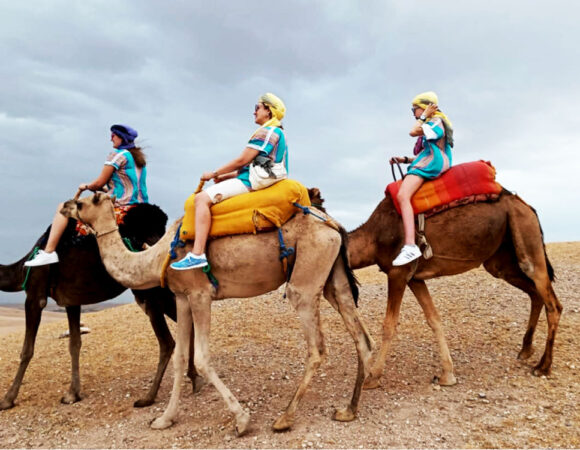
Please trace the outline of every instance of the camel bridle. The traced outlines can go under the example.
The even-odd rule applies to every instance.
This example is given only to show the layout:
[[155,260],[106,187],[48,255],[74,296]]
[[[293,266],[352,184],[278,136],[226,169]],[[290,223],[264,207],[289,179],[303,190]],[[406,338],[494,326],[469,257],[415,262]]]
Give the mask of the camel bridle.
[[[78,198],[79,194],[78,192],[74,199],[76,207],[75,209],[76,211],[76,216],[75,218],[86,226],[97,239],[104,236],[112,233],[119,230],[119,227],[117,226],[107,231],[100,233],[96,231],[93,227],[84,221],[82,219],[80,213]],[[113,213],[114,215],[114,210]]]

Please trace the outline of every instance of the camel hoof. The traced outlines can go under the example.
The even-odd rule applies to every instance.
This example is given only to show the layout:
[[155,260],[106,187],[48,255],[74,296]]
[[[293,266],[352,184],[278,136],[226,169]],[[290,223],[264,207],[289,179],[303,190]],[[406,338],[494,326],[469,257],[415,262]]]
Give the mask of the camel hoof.
[[380,379],[375,377],[369,376],[365,381],[363,385],[363,389],[366,390],[375,389],[380,387]]
[[444,374],[440,377],[435,376],[433,379],[433,384],[438,384],[441,386],[451,386],[457,384],[457,380],[453,373],[448,373],[450,374]]
[[205,384],[205,382],[204,378],[200,376],[196,376],[192,381],[192,385],[193,393],[195,394],[199,393]]
[[150,428],[160,430],[168,428],[172,426],[174,422],[171,420],[164,419],[163,416],[153,420],[150,424]]
[[350,407],[346,407],[348,408],[337,409],[334,414],[333,416],[333,420],[344,422],[348,422],[353,420],[356,418],[356,414],[352,411]]
[[533,348],[531,347],[527,349],[522,349],[519,353],[517,357],[518,360],[526,360],[530,358],[533,354]]
[[0,411],[3,410],[7,410],[13,408],[15,405],[13,401],[3,400],[4,401],[0,402]]
[[237,437],[241,437],[242,436],[246,433],[250,419],[250,414],[244,411],[243,413],[239,415],[236,419],[236,423],[235,432]]
[[294,420],[295,419],[292,419],[288,418],[286,414],[283,414],[275,421],[272,427],[273,430],[279,432],[288,430],[292,427]]
[[136,408],[139,408],[151,406],[154,402],[154,400],[145,398],[144,399],[140,399],[134,402],[133,406]]
[[551,375],[550,374],[551,371],[550,368],[543,368],[539,366],[537,366],[533,368],[532,373],[533,375],[538,377]]
[[73,393],[67,392],[61,399],[61,403],[64,404],[72,404],[77,402],[81,400],[81,399],[80,395]]

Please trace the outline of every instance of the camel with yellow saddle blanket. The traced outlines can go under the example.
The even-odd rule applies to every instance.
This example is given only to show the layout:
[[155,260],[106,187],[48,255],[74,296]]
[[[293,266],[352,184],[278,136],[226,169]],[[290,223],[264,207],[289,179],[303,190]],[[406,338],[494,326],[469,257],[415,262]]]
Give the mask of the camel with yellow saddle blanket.
[[[282,181],[272,187],[247,195],[253,206],[250,223],[256,230],[263,225],[258,221],[266,217],[271,226],[280,226],[287,246],[296,250],[290,257],[291,269],[287,287],[287,297],[296,311],[306,338],[308,353],[304,376],[285,411],[274,423],[274,430],[285,430],[292,426],[298,404],[325,355],[325,347],[321,330],[319,305],[322,294],[340,314],[348,331],[354,340],[358,358],[358,370],[350,405],[335,412],[334,420],[349,421],[355,418],[364,380],[369,373],[372,341],[355,308],[358,290],[353,274],[348,267],[346,246],[343,233],[326,224],[333,220],[322,212],[316,211],[326,222],[295,207],[287,212],[265,210],[252,200],[286,182]],[[277,232],[265,232],[257,234],[237,234],[210,240],[207,250],[213,273],[220,282],[215,287],[201,270],[180,271],[167,269],[167,283],[176,296],[178,324],[174,362],[174,381],[172,395],[164,414],[152,422],[151,427],[159,429],[170,427],[176,418],[181,386],[181,375],[184,371],[193,322],[194,328],[194,360],[197,371],[221,393],[228,407],[235,416],[236,431],[240,436],[247,430],[249,414],[220,379],[210,363],[209,349],[211,302],[219,299],[253,297],[274,290],[288,280],[279,260],[279,241]],[[157,244],[139,253],[129,252],[123,244],[116,225],[110,197],[97,192],[94,196],[81,199],[76,198],[65,203],[62,213],[87,223],[95,232],[103,262],[109,274],[124,286],[141,289],[160,285],[161,269],[170,244],[176,234],[181,221],[175,222]],[[309,202],[305,188],[301,184],[287,202]],[[191,240],[187,245],[176,249],[176,257],[181,258],[191,247]],[[225,207],[229,201],[240,201],[246,194],[225,201],[214,207]],[[183,230],[190,236],[191,229],[187,225]],[[220,221],[214,220],[214,227]]]

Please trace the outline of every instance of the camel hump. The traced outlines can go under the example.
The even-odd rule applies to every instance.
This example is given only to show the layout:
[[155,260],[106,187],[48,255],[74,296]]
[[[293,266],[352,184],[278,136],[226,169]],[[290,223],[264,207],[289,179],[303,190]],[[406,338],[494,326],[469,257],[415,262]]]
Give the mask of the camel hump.
[[[164,234],[168,217],[160,207],[156,205],[145,203],[140,203],[129,209],[119,226],[119,231],[122,237],[129,240],[125,242],[130,244],[131,248],[135,250],[142,250],[145,244],[152,245],[158,241]],[[79,233],[77,229],[77,220],[70,218],[67,227],[60,240],[57,251],[63,251],[72,248],[98,252],[96,241],[92,234],[86,235]],[[50,225],[37,242],[36,246],[44,247],[50,231]]]
[[151,245],[155,244],[164,234],[168,217],[159,206],[147,203],[142,203],[136,205],[128,211],[123,220],[119,225],[119,231],[122,237],[130,240],[131,244],[134,249],[142,249],[144,244]]

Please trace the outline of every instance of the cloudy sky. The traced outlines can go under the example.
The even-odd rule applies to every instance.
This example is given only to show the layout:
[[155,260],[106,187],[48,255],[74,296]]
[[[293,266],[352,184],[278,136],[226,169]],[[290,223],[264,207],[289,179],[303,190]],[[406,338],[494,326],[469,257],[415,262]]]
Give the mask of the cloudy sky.
[[396,1],[231,1],[5,0],[0,2],[0,183],[4,194],[0,198],[0,261],[5,264],[21,257],[50,222],[57,204],[73,195],[78,184],[94,180],[111,148],[109,128],[112,123],[126,123],[137,129],[148,157],[150,199],[175,219],[182,214],[183,202],[194,189],[202,172],[214,169],[238,155],[254,128],[252,110],[260,93],[272,91],[285,101],[288,113],[284,121],[290,148],[291,177],[322,190],[328,210],[350,230],[364,222],[381,199],[391,176],[387,161],[391,155],[410,155],[414,141],[407,134],[413,122],[409,102],[419,91],[436,90],[442,108],[455,125],[454,163],[488,159],[496,166],[498,181],[537,208],[548,242],[580,240],[578,203],[580,64],[580,3],[575,0],[542,2],[527,0],[473,2],[404,0]]

